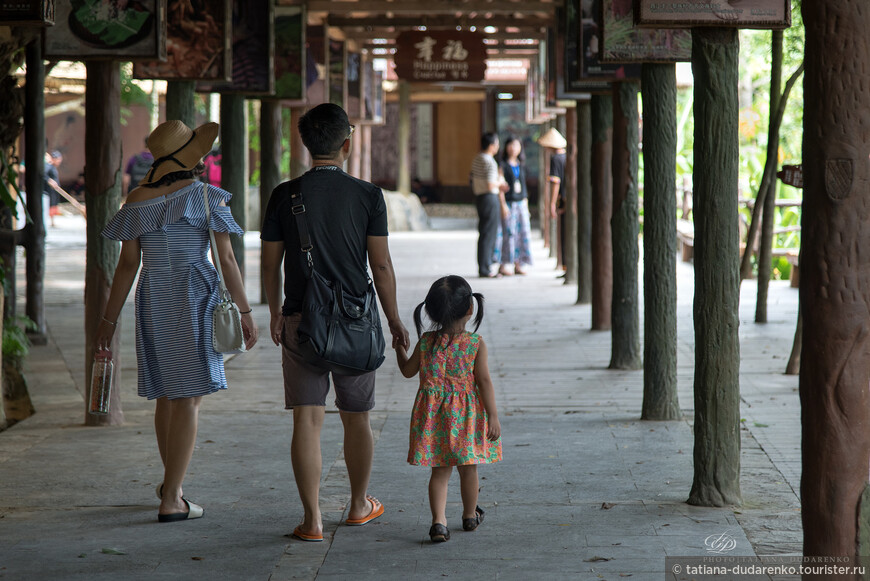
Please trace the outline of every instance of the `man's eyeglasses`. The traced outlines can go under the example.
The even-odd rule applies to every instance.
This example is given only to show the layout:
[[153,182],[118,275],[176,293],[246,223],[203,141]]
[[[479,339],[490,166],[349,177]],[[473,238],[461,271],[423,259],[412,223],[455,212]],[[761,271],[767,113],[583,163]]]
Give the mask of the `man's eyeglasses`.
[[353,124],[349,125],[349,133],[347,138],[345,139],[351,139],[351,138],[354,133],[355,129],[355,125],[351,125]]

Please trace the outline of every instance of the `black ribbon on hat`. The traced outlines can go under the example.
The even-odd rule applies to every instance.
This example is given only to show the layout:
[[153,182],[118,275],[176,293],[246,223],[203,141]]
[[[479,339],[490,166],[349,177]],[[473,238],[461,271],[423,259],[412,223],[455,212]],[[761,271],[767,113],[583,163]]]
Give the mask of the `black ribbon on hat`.
[[167,155],[154,160],[148,173],[147,182],[151,183],[154,173],[160,164],[166,161],[173,161],[179,165],[183,170],[186,167],[176,158],[174,156],[192,142],[196,136],[196,132],[194,130],[190,139],[179,148]]

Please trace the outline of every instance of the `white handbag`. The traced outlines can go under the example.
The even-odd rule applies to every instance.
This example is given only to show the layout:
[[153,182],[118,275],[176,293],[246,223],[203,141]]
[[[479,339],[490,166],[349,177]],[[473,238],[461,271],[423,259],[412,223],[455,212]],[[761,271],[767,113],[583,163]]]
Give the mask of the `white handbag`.
[[[224,283],[218,250],[215,239],[213,230],[209,227],[209,235],[220,287],[219,300],[213,311],[213,331],[212,340],[214,351],[227,354],[246,352],[246,348],[240,313]],[[210,223],[210,209],[207,192],[207,184],[203,184],[203,197],[205,206],[207,227]]]

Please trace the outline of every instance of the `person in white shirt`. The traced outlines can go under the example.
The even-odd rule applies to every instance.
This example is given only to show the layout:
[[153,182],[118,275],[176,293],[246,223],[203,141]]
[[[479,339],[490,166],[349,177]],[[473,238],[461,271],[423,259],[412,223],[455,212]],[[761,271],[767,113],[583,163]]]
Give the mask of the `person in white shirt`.
[[491,273],[491,269],[500,220],[509,211],[504,196],[506,185],[500,174],[500,169],[494,157],[499,149],[499,139],[495,133],[487,132],[481,136],[481,150],[473,160],[471,168],[471,183],[479,219],[478,229],[479,235],[477,254],[479,276],[485,278],[497,277],[498,273]]

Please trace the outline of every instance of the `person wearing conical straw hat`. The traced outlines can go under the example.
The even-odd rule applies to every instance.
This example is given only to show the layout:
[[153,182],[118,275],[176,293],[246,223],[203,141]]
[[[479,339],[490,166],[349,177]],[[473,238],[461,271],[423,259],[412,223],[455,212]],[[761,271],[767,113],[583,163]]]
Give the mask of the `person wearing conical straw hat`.
[[[102,232],[103,237],[123,242],[111,289],[97,332],[96,349],[109,351],[122,309],[137,274],[135,329],[139,395],[156,401],[154,424],[163,467],[163,480],[155,490],[160,502],[158,522],[175,522],[203,517],[203,508],[182,495],[182,484],[195,447],[199,407],[204,396],[227,388],[223,355],[213,348],[213,312],[220,300],[221,286],[215,266],[207,259],[210,247],[222,268],[224,282],[239,310],[247,350],[257,342],[258,333],[228,233],[243,234],[226,204],[232,194],[197,180],[204,170],[202,158],[211,148],[219,132],[218,123],[207,123],[193,130],[177,119],[161,123],[145,141],[155,161]],[[213,229],[216,248],[211,248],[209,231]]]
[[567,141],[556,128],[551,128],[538,139],[538,144],[551,150],[547,185],[549,193],[548,198],[551,218],[559,218],[558,227],[559,231],[558,240],[558,249],[556,253],[558,263],[557,269],[565,270],[564,253],[564,247],[565,243],[564,236],[565,229],[564,216],[566,202],[564,192],[561,186],[564,181],[566,160],[566,151]]

